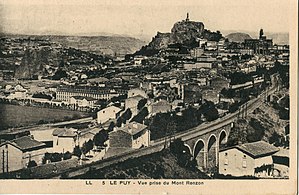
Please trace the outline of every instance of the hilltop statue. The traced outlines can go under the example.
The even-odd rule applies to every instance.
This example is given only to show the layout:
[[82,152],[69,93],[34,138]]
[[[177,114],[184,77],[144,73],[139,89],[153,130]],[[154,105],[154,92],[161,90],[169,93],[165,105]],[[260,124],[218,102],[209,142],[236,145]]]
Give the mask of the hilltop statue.
[[261,39],[262,38],[264,34],[263,29],[260,29],[259,39],[260,38]]
[[186,22],[190,21],[189,20],[189,13],[187,12]]

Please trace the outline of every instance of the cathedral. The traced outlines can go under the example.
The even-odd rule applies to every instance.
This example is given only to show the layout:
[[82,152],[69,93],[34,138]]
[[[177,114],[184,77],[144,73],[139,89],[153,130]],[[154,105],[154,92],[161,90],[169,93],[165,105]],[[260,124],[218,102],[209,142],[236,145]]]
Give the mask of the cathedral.
[[268,55],[270,53],[270,49],[273,45],[272,39],[267,39],[267,38],[264,34],[263,29],[261,29],[259,35],[259,39],[245,39],[245,48],[248,49],[252,49],[256,55],[257,54]]

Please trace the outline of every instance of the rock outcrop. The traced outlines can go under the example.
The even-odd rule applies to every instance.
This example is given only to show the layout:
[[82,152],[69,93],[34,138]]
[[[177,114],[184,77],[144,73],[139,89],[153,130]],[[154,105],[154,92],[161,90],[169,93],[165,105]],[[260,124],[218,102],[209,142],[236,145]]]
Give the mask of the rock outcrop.
[[187,19],[175,23],[170,33],[164,33],[158,32],[157,34],[148,45],[144,46],[140,50],[135,53],[135,55],[151,55],[157,53],[161,50],[166,48],[170,45],[177,44],[182,45],[188,48],[192,48],[198,46],[197,42],[200,38],[204,38],[208,40],[215,41],[219,41],[222,37],[221,33],[219,31],[215,32],[212,32],[204,28],[204,24],[202,22],[190,21],[187,16]]

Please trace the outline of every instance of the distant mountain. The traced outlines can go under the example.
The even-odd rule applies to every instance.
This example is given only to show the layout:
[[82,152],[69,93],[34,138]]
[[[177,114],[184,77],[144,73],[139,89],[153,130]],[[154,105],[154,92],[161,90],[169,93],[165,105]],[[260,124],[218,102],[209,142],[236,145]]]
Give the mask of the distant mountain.
[[[285,44],[289,44],[289,33],[287,32],[281,32],[277,33],[264,31],[264,35],[268,36],[266,37],[272,39],[274,44],[284,45]],[[255,39],[258,38],[259,34],[259,30],[255,31],[257,32],[247,31],[239,31],[237,32],[233,30],[225,30],[221,31],[226,37],[230,34],[232,34],[236,33],[241,32],[245,34],[247,34],[251,37]]]
[[289,33],[265,33],[267,37],[273,39],[273,43],[276,44],[284,45],[287,44],[288,46],[289,42]]
[[227,35],[226,38],[231,42],[244,42],[245,39],[253,39],[250,37],[251,36],[245,33],[231,33]]
[[135,38],[130,37],[118,36],[114,35],[116,36],[51,36],[50,39],[55,42],[60,43],[64,46],[67,47],[73,47],[84,51],[88,51],[96,54],[119,55],[131,54],[140,49],[145,43],[145,42]]
[[133,38],[128,36],[114,35],[103,35],[99,36],[95,35],[94,36],[86,35],[75,36],[69,35],[30,35],[8,34],[2,34],[0,36],[23,37],[33,37],[41,39],[45,39],[54,42],[62,44],[65,47],[72,47],[84,51],[88,51],[98,55],[104,54],[111,55],[116,55],[114,54],[120,55],[131,54],[140,49],[146,42],[139,39]]

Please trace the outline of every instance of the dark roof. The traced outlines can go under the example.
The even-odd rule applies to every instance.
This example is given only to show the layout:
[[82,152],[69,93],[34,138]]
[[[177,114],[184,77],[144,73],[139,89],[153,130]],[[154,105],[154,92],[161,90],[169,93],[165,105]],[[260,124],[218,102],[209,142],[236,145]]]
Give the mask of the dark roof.
[[46,164],[30,168],[29,169],[31,173],[30,172],[30,177],[33,178],[37,178],[41,177],[41,178],[46,175],[48,175],[52,173],[59,173],[69,169],[72,168],[79,166],[77,158],[73,158],[71,159],[65,160],[53,163]]
[[131,135],[134,135],[142,131],[147,128],[147,126],[136,122],[131,122],[133,123],[130,123],[126,125],[123,127],[119,128],[119,130],[120,130],[127,133]]
[[47,145],[43,143],[33,139],[32,138],[28,136],[23,136],[25,137],[21,137],[2,144],[1,145],[7,144],[8,143],[18,148],[23,151],[28,151],[39,148],[44,147]]
[[247,143],[240,145],[234,147],[242,151],[255,158],[261,157],[263,156],[270,155],[280,150],[276,147],[264,141],[259,141],[257,142]]

